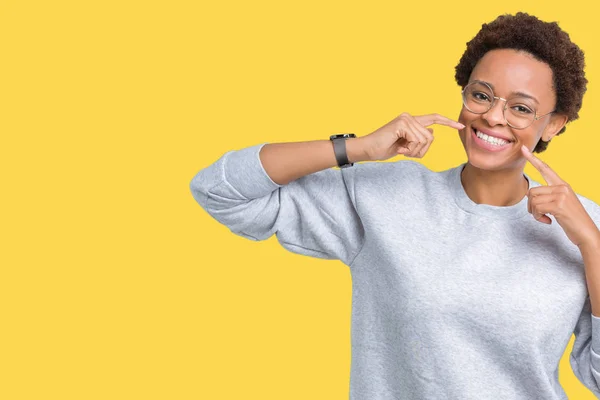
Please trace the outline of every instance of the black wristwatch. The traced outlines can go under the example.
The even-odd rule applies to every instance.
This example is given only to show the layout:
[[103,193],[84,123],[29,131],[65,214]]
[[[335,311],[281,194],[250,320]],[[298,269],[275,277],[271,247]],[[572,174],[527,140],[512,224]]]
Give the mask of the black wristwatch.
[[346,149],[346,145],[345,141],[349,138],[354,138],[357,136],[352,133],[347,133],[343,134],[330,135],[330,139],[333,143],[334,151],[337,162],[339,168],[345,168],[353,166],[353,163],[350,163],[348,159]]

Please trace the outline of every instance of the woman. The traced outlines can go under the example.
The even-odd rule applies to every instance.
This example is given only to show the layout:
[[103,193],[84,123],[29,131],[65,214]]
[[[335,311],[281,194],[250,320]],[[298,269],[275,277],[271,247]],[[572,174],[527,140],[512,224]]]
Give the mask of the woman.
[[[261,144],[230,152],[197,173],[190,183],[194,198],[213,217],[236,234],[254,240],[264,240],[275,234],[282,246],[295,253],[326,259],[340,259],[352,272],[352,353],[350,399],[567,399],[558,381],[558,364],[573,333],[577,336],[569,359],[576,377],[600,399],[600,273],[600,237],[600,206],[576,193],[550,168],[527,150],[539,153],[546,149],[553,137],[564,132],[566,123],[577,119],[586,87],[583,53],[555,23],[544,22],[529,14],[503,15],[483,27],[468,45],[456,69],[456,80],[462,88],[463,106],[457,121],[436,114],[417,116],[404,113],[368,136],[345,139],[333,146],[329,140],[294,143]],[[433,172],[417,161],[403,160],[388,163],[362,162],[388,159],[398,154],[421,159],[432,143],[434,122],[457,128],[469,161],[441,172]],[[547,185],[532,180],[524,171],[527,160],[539,169]]]

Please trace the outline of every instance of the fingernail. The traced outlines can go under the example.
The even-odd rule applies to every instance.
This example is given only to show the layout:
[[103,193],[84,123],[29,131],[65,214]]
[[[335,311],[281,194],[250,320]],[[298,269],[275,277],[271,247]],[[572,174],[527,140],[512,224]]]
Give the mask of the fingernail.
[[523,149],[528,153],[530,153],[529,149],[524,145],[522,145],[522,149]]
[[461,123],[459,123],[460,127],[460,129],[464,129],[465,127],[465,125]]

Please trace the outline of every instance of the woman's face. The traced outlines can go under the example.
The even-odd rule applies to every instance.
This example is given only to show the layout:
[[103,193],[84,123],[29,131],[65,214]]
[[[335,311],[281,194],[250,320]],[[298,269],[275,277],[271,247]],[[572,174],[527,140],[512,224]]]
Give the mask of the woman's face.
[[[483,114],[472,113],[463,105],[458,121],[466,126],[459,133],[470,164],[478,168],[489,170],[497,170],[509,168],[522,168],[526,161],[522,153],[521,146],[525,145],[532,151],[541,138],[548,140],[556,134],[566,122],[566,116],[555,114],[547,115],[535,121],[525,129],[514,129],[506,123],[503,112],[506,102],[497,99],[492,108]],[[553,86],[553,73],[548,64],[537,60],[527,53],[509,49],[496,49],[486,53],[476,65],[471,74],[469,82],[476,80],[486,82],[492,87],[494,96],[510,99],[517,97],[514,93],[521,92],[534,97],[528,102],[534,106],[538,116],[553,111],[557,99]],[[473,130],[484,131],[512,140],[505,148],[499,151],[491,151],[479,145]]]

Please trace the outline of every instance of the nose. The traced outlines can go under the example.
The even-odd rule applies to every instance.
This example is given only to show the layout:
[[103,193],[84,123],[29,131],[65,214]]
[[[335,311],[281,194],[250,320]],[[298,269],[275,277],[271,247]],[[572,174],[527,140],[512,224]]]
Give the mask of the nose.
[[486,120],[490,126],[501,125],[506,125],[506,121],[504,117],[504,109],[506,101],[504,99],[496,98],[494,103],[492,107],[486,112],[482,114],[482,118]]

